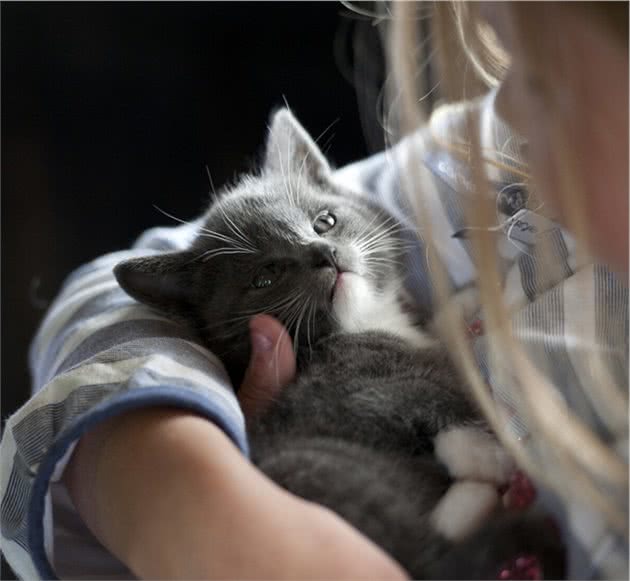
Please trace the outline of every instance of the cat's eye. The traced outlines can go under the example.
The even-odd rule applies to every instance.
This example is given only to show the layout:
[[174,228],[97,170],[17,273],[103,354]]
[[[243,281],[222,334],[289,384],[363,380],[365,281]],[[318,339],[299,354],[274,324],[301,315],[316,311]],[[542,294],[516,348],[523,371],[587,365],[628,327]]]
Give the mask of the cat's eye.
[[322,234],[327,232],[336,225],[336,218],[333,214],[328,211],[324,211],[319,214],[316,218],[313,224],[313,228],[317,234]]
[[255,276],[252,281],[251,286],[256,289],[261,289],[266,288],[272,286],[278,277],[280,271],[276,264],[269,264],[262,268]]

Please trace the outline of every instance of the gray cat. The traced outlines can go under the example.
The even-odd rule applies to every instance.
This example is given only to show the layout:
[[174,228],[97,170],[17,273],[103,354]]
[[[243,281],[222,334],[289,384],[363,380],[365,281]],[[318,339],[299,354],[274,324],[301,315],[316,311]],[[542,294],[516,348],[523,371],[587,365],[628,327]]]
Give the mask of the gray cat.
[[273,116],[261,174],[248,176],[215,199],[200,223],[199,234],[187,251],[124,261],[114,269],[119,283],[131,296],[194,327],[207,346],[222,359],[235,386],[240,384],[250,355],[248,321],[255,313],[272,313],[291,331],[298,358],[298,375],[270,407],[248,425],[253,461],[269,476],[291,492],[334,510],[391,554],[415,578],[496,578],[501,564],[522,553],[533,553],[542,561],[547,577],[560,578],[564,561],[558,539],[538,516],[493,511],[497,487],[505,483],[512,465],[486,427],[439,342],[418,327],[404,303],[401,263],[406,242],[400,225],[372,201],[334,185],[330,167],[312,140],[286,108]]

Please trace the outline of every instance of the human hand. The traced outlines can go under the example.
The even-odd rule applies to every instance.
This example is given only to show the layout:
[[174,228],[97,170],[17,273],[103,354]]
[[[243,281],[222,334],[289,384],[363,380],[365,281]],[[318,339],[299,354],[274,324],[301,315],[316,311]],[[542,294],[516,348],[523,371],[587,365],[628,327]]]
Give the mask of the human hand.
[[258,315],[250,320],[250,334],[252,346],[252,352],[249,365],[238,393],[238,398],[246,418],[250,419],[262,412],[294,377],[296,370],[296,363],[291,338],[284,326],[276,319],[268,315]]

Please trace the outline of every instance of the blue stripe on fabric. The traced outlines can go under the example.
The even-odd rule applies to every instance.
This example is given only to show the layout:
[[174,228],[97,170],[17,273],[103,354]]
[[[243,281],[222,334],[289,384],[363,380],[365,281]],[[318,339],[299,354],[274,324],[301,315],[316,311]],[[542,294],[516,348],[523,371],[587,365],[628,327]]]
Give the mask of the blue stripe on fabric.
[[[52,369],[54,361],[47,361],[48,369],[46,369],[49,380],[107,352],[128,343],[135,342],[147,342],[153,339],[173,339],[194,342],[197,337],[192,331],[174,322],[151,319],[128,319],[109,324],[95,331],[86,337],[71,350],[57,367]],[[63,343],[54,355],[59,355],[59,351],[67,344]],[[77,332],[81,330],[80,323],[72,331]],[[65,337],[65,341],[72,339],[72,333]],[[177,356],[177,351],[172,355]],[[122,361],[127,357],[121,357]]]
[[29,504],[28,525],[28,543],[36,569],[43,579],[58,579],[45,553],[43,523],[45,500],[51,478],[57,464],[65,455],[70,445],[98,424],[109,419],[130,411],[152,407],[174,407],[192,411],[209,420],[223,430],[226,434],[239,448],[245,456],[249,458],[249,449],[245,432],[214,402],[199,394],[165,386],[166,387],[150,387],[125,392],[95,407],[84,415],[69,429],[61,433],[49,449],[40,464],[33,486]]

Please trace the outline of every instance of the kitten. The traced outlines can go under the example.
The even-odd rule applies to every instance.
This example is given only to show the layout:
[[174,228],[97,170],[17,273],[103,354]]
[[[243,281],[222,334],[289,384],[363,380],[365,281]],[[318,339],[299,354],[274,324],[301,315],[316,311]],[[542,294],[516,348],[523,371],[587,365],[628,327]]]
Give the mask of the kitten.
[[273,116],[261,174],[246,177],[214,201],[200,222],[199,234],[188,250],[125,261],[114,269],[120,285],[135,299],[161,310],[193,327],[210,349],[222,359],[234,384],[239,386],[250,355],[248,320],[261,311],[278,317],[292,333],[298,357],[298,377],[248,429],[254,463],[289,491],[334,510],[391,554],[416,578],[495,578],[502,562],[521,553],[536,553],[551,577],[562,575],[562,553],[556,540],[537,517],[504,515],[494,510],[498,500],[496,488],[505,482],[512,465],[486,427],[439,342],[418,327],[404,305],[401,259],[407,242],[401,226],[372,201],[333,184],[330,167],[317,146],[287,109]]

